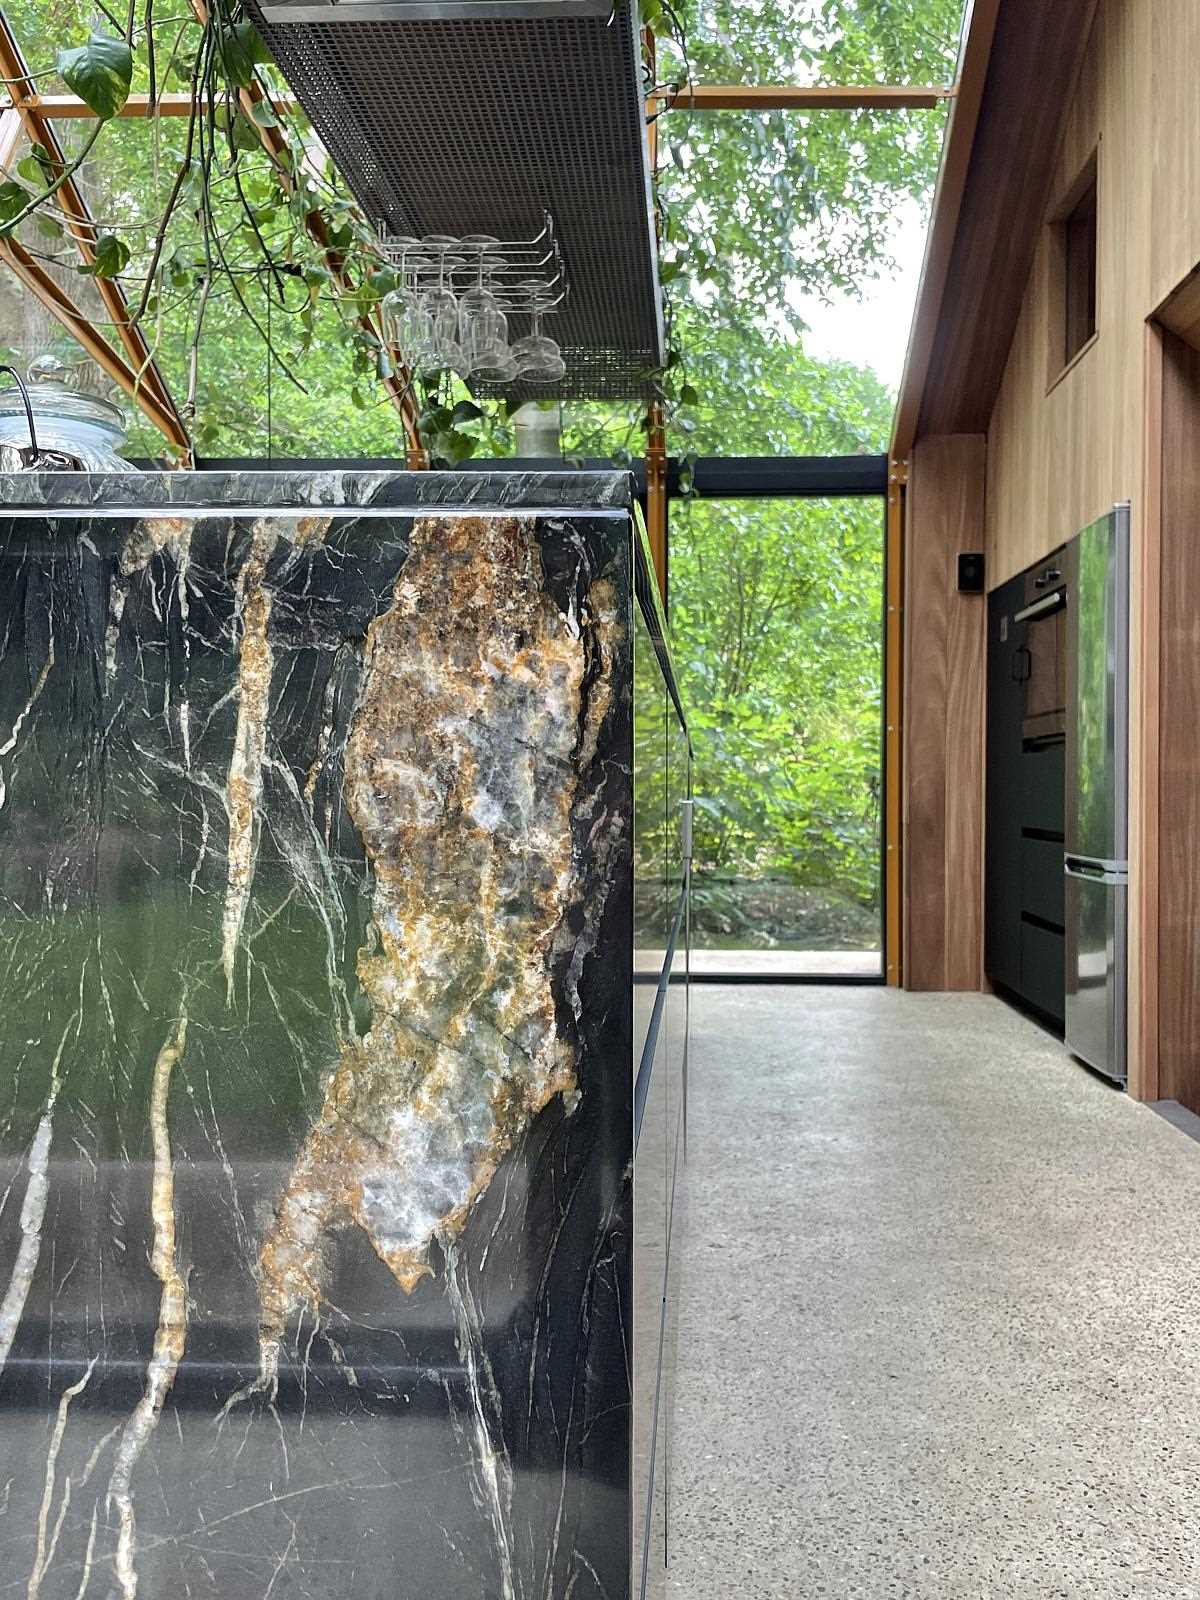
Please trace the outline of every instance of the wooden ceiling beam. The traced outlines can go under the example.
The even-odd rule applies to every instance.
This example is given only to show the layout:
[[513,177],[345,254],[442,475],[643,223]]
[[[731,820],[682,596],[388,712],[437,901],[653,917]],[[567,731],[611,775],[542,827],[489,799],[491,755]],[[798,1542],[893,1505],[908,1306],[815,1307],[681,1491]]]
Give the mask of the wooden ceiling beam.
[[932,109],[955,97],[955,87],[887,85],[836,86],[686,84],[676,89],[659,91],[658,98],[666,110],[692,110],[702,112],[730,111],[904,109]]
[[966,38],[960,91],[948,135],[893,438],[893,453],[906,457],[914,439],[929,434],[986,432],[1003,377],[1042,228],[1065,124],[1099,0],[975,0]]
[[906,460],[915,441],[918,418],[946,289],[971,158],[981,110],[1001,0],[974,0],[964,21],[964,33],[957,80],[957,93],[947,126],[893,430],[890,453],[894,460]]
[[[726,110],[778,110],[930,109],[954,98],[957,90],[951,86],[828,86],[696,84],[659,92],[654,98],[665,109],[693,110],[707,112]],[[161,92],[154,100],[145,92],[131,92],[118,117],[139,120],[153,116],[180,117],[190,115],[191,97],[184,91]],[[49,120],[88,119],[95,115],[79,97],[61,94],[32,94],[10,102],[17,109],[33,109]],[[272,97],[272,105],[279,114],[291,114],[301,109],[295,96]]]
[[[172,117],[190,117],[193,97],[186,91],[161,92],[153,99],[148,93],[135,91],[130,94],[117,117],[128,120],[148,119],[155,116]],[[47,120],[95,120],[95,112],[80,98],[68,94],[32,95],[9,101],[7,108],[0,101],[0,109],[10,108],[22,111],[34,111]],[[271,104],[279,115],[295,113],[299,108],[299,101],[290,96],[272,97]]]
[[[190,436],[141,330],[132,323],[126,298],[117,279],[95,278],[96,287],[136,377],[134,392],[130,396],[163,432],[172,445],[190,459],[193,453]],[[31,142],[41,144],[56,165],[67,167],[68,159],[51,124],[25,102],[34,96],[34,86],[21,51],[5,15],[0,8],[0,73],[17,92],[14,107],[3,116],[16,116]],[[82,192],[70,177],[58,189],[56,201],[85,264],[94,264],[97,230]]]

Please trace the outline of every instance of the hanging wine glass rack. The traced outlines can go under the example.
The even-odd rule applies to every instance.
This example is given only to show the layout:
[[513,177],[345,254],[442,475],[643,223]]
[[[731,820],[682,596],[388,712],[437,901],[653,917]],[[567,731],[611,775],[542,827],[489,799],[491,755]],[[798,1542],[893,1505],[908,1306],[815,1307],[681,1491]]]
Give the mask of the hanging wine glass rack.
[[509,315],[531,318],[536,313],[544,315],[559,310],[568,298],[569,288],[565,264],[550,212],[545,212],[541,231],[535,237],[523,240],[500,240],[484,234],[418,238],[380,230],[380,252],[388,263],[403,272],[415,269],[443,277],[449,264],[449,275],[455,286],[472,286],[480,257],[485,263],[490,284],[503,310]]
[[[562,353],[563,377],[493,387],[480,378],[478,393],[501,393],[508,399],[618,400],[651,397],[666,353],[647,136],[639,10],[635,0],[582,0],[577,4],[465,1],[448,9],[365,0],[247,0],[266,43],[364,213],[387,237],[484,234],[509,242],[537,234],[543,209],[552,213],[554,242],[566,269],[546,323]],[[519,309],[513,311],[513,343],[537,336]],[[549,273],[559,265],[517,251],[516,260]],[[524,279],[516,270],[501,280],[513,288]]]

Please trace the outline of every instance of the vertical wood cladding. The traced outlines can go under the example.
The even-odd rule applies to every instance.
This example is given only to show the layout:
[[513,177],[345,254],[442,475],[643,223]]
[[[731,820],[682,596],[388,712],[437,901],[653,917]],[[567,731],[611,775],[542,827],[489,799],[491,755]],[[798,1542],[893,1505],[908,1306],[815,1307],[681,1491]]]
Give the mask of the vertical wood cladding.
[[957,554],[983,548],[986,454],[984,435],[926,436],[914,451],[910,469],[906,599],[906,932],[905,982],[913,990],[975,990],[980,987],[982,964],[982,855],[986,609],[983,597],[956,591]]
[[1196,861],[1200,832],[1200,608],[1196,605],[1200,578],[1200,546],[1195,535],[1200,522],[1200,351],[1166,333],[1163,352],[1160,691],[1158,1003],[1159,1007],[1159,1093],[1200,1113],[1200,872]]

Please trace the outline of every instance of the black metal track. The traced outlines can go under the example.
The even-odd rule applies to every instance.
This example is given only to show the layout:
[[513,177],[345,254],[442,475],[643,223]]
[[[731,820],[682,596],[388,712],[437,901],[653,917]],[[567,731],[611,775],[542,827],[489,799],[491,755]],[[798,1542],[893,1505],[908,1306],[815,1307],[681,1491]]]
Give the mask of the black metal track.
[[[652,373],[664,360],[664,334],[650,183],[639,35],[632,0],[617,0],[600,15],[436,20],[360,20],[355,3],[317,7],[249,0],[264,40],[368,218],[395,234],[490,235],[509,240],[535,238],[550,212],[565,260],[570,297],[543,329],[562,345],[568,375],[560,385],[513,386],[513,397],[629,398],[649,395]],[[527,318],[512,318],[514,339],[529,331]]]
[[[702,457],[693,467],[693,493],[696,497],[726,499],[867,497],[887,494],[887,456],[881,455],[827,457]],[[405,470],[400,458],[278,458],[268,462],[261,458],[215,458],[201,462],[203,470],[263,470],[271,465],[292,470],[335,471],[372,470]],[[454,471],[517,472],[543,470],[570,470],[570,465],[560,459],[482,458],[458,464]],[[668,488],[673,497],[679,498],[680,462],[670,462]],[[640,494],[645,495],[645,467],[639,460],[630,466]],[[597,459],[580,463],[581,470],[611,469],[612,461]]]
[[[693,466],[693,495],[706,498],[777,498],[792,497],[881,496],[887,493],[888,464],[886,455],[837,456],[702,458]],[[678,466],[673,463],[677,483]]]

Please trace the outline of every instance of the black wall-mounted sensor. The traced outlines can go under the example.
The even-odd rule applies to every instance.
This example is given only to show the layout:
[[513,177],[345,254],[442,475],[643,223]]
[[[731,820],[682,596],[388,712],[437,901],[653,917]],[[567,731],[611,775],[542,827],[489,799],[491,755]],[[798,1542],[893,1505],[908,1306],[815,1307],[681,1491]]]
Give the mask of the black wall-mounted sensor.
[[982,594],[985,590],[985,556],[981,553],[958,553],[958,589],[960,593]]

